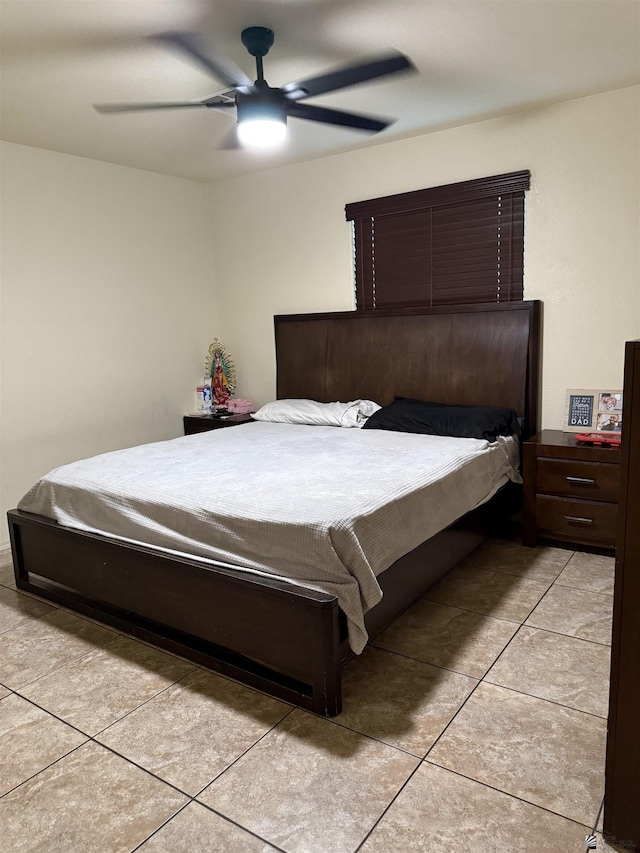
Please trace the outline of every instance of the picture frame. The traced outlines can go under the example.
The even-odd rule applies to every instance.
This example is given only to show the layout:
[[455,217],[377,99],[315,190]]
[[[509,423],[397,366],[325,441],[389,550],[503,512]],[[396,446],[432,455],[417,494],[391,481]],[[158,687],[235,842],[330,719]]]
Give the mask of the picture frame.
[[563,432],[584,433],[597,432],[617,434],[621,433],[623,414],[623,390],[593,389],[567,389],[566,393]]

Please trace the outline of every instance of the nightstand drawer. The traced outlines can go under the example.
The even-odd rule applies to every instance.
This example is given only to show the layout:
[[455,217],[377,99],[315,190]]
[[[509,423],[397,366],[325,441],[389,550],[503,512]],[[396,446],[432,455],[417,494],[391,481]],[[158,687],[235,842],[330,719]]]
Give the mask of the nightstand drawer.
[[218,425],[213,425],[211,421],[200,420],[196,420],[196,418],[187,418],[187,415],[183,419],[185,435],[186,435],[209,431],[218,427]]
[[565,459],[538,458],[537,463],[537,471],[536,482],[537,492],[591,500],[616,502],[618,497],[619,473],[619,465],[613,464]]
[[557,497],[538,496],[536,498],[536,516],[538,533],[543,536],[561,538],[571,541],[583,541],[614,546],[615,541],[617,508],[616,503],[602,503],[586,501],[568,500]]
[[186,415],[183,417],[184,431],[185,435],[189,435],[253,422],[252,414],[234,414],[224,417],[215,417],[211,414],[205,413],[197,413],[199,414]]

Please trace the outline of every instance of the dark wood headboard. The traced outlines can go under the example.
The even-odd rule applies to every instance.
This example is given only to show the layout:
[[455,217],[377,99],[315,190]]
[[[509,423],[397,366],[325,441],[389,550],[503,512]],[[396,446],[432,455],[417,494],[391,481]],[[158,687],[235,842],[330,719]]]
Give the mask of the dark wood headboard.
[[287,315],[275,316],[277,398],[306,398],[326,402],[363,398],[386,404],[399,395],[434,401],[467,405],[495,405],[514,409],[523,422],[523,437],[529,437],[539,429],[541,304],[538,300],[500,304],[467,305],[424,309]]

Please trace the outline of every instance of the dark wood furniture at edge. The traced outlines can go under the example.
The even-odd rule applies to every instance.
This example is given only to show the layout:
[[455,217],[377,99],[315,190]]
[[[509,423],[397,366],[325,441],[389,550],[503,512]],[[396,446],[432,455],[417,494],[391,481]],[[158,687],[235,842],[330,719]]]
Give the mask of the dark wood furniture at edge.
[[[68,529],[42,517],[13,510],[8,515],[17,586],[167,648],[254,687],[320,714],[332,716],[341,711],[340,667],[350,655],[342,614],[334,596],[268,577],[257,576],[209,561],[171,556],[140,545],[129,545],[111,538]],[[428,309],[276,316],[277,397],[327,401],[365,398],[387,403],[397,394],[451,403],[501,405],[514,409],[522,419],[525,439],[538,430],[538,411],[541,305],[538,301]],[[366,623],[371,637],[482,541],[484,534],[464,519],[404,556],[378,578],[384,593],[383,600],[367,614]],[[502,492],[483,509],[501,506],[500,517],[508,519],[515,509]]]
[[640,850],[640,620],[638,614],[640,603],[640,340],[626,343],[625,350],[624,401],[624,420],[621,451],[621,484],[619,497],[609,711],[604,808],[604,837],[634,850]]
[[206,413],[197,413],[183,416],[183,425],[185,435],[190,435],[206,431],[249,423],[252,421],[251,414],[236,414],[225,417],[221,417]]
[[534,547],[540,537],[567,545],[612,551],[615,546],[620,453],[618,448],[593,446],[576,443],[575,435],[556,430],[545,430],[523,443],[524,504],[523,521],[523,544]]

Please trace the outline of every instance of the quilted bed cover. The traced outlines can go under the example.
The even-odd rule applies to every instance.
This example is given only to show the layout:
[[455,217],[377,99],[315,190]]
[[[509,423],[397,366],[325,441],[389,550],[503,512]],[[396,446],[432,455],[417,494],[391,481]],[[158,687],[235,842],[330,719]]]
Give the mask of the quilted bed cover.
[[494,442],[383,431],[257,422],[107,453],[59,467],[38,481],[19,503],[19,509],[51,518],[62,525],[222,563],[300,583],[334,594],[347,617],[350,646],[361,653],[367,639],[363,614],[382,598],[376,577],[406,553],[488,499],[508,480],[520,481],[517,467],[517,440],[510,438]]

